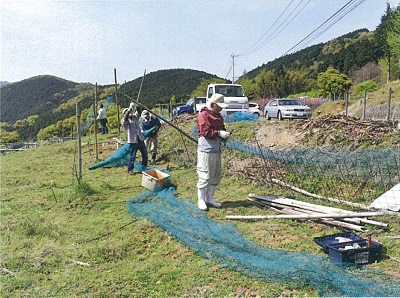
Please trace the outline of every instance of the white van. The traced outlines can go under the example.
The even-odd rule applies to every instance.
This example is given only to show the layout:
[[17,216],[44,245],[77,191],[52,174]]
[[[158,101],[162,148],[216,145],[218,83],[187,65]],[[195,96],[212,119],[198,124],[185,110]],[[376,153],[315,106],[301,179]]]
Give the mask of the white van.
[[242,86],[238,84],[209,84],[207,90],[207,94],[206,98],[207,102],[212,96],[212,95],[216,93],[224,95],[224,102],[229,106],[221,111],[221,115],[225,117],[236,112],[248,113],[252,112],[249,109],[248,99],[244,91]]

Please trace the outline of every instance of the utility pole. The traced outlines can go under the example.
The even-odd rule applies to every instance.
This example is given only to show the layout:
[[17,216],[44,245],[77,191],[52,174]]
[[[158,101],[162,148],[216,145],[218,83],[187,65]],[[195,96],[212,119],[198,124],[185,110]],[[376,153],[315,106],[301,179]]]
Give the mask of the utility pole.
[[234,60],[235,57],[239,57],[239,55],[235,55],[233,54],[231,55],[232,59],[232,64],[233,62],[232,69],[232,83],[236,82],[235,81],[234,71],[235,67]]

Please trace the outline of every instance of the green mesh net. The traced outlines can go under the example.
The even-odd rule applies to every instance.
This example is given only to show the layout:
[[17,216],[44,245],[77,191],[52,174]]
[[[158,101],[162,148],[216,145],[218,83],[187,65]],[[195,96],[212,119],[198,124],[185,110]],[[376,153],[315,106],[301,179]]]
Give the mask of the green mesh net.
[[[217,222],[209,218],[205,212],[198,209],[196,204],[184,198],[176,197],[175,189],[171,187],[158,192],[146,191],[129,200],[127,204],[128,212],[133,215],[149,219],[204,259],[215,261],[225,267],[236,271],[247,276],[267,282],[272,282],[288,284],[298,286],[310,285],[316,288],[321,296],[342,296],[361,297],[370,296],[383,297],[400,295],[400,281],[398,277],[383,275],[375,272],[374,279],[380,278],[382,281],[373,281],[360,276],[360,268],[356,276],[341,266],[337,266],[329,261],[327,257],[297,252],[291,252],[266,248],[245,237],[233,224]],[[370,275],[369,269],[365,269],[365,275]]]

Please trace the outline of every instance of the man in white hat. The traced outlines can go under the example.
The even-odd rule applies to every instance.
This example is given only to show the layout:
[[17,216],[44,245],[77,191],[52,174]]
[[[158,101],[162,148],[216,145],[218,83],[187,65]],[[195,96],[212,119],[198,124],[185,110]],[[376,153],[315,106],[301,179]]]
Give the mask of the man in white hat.
[[155,163],[158,150],[158,132],[161,126],[161,124],[159,118],[151,115],[150,114],[148,110],[143,110],[141,114],[142,119],[141,126],[142,133],[144,134],[145,140],[144,140],[147,150],[148,154],[151,154],[151,163]]
[[198,192],[198,205],[199,209],[204,210],[211,206],[217,208],[221,207],[221,203],[215,201],[214,196],[215,188],[220,182],[222,174],[221,159],[221,150],[224,142],[230,137],[230,133],[225,130],[224,119],[220,113],[222,109],[227,107],[228,105],[224,103],[224,96],[220,94],[214,94],[207,103],[207,106],[202,108],[197,118],[198,136],[198,147],[197,151],[198,155],[197,164],[197,171],[199,179],[197,184]]

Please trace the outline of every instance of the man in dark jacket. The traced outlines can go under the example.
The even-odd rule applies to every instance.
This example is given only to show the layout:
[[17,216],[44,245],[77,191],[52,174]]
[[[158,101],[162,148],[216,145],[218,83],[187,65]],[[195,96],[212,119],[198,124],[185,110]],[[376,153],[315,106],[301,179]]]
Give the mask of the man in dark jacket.
[[144,135],[145,139],[145,143],[147,150],[150,155],[151,152],[151,163],[155,163],[158,150],[158,132],[161,126],[160,120],[156,117],[155,116],[151,116],[148,110],[143,110],[141,114],[142,119],[141,126],[141,130]]

